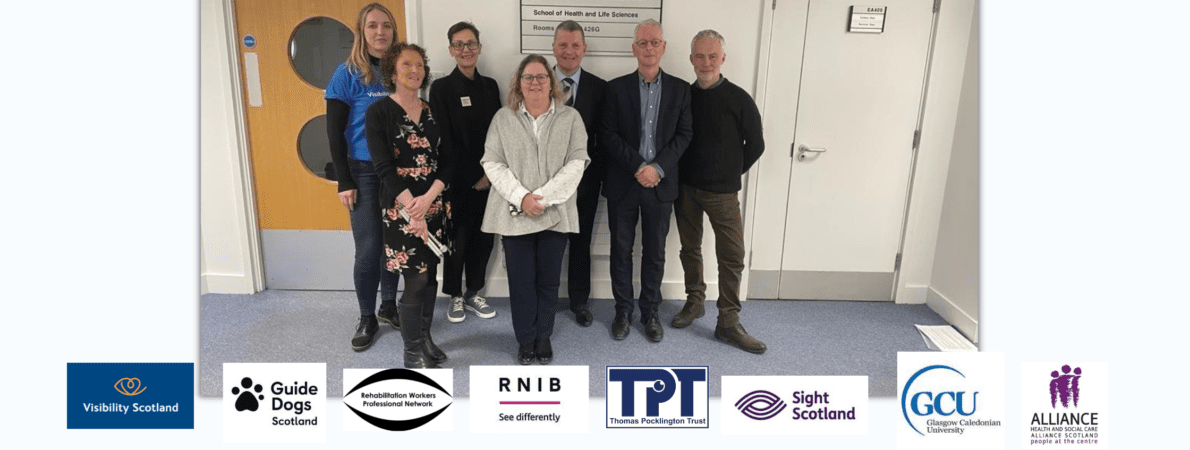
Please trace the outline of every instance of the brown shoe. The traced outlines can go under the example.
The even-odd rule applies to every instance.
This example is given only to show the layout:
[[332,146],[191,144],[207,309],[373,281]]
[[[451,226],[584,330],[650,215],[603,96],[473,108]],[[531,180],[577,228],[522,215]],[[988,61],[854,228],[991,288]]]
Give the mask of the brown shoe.
[[695,319],[703,317],[705,314],[704,302],[693,302],[687,301],[680,312],[672,319],[671,326],[674,328],[684,328],[690,326]]
[[757,354],[762,354],[767,350],[767,346],[761,341],[749,335],[741,324],[733,327],[723,327],[717,326],[714,334],[716,339],[732,344],[746,351]]

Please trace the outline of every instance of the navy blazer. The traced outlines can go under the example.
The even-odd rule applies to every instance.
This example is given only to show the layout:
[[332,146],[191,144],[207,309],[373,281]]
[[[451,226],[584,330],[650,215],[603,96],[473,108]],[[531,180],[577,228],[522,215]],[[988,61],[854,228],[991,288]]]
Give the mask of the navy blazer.
[[585,69],[580,74],[578,92],[574,102],[574,107],[580,114],[585,126],[588,137],[587,150],[591,161],[584,173],[583,178],[596,177],[599,181],[606,177],[607,162],[600,149],[599,131],[605,105],[606,81]]
[[[645,189],[635,179],[636,172],[645,162],[639,153],[641,120],[640,111],[639,74],[635,71],[608,82],[600,137],[602,151],[608,162],[608,167],[604,195],[608,200],[618,200],[635,188]],[[667,202],[676,200],[679,189],[679,161],[692,139],[692,118],[690,108],[690,84],[661,70],[659,76],[663,77],[661,99],[655,138],[656,157],[653,162],[660,166],[665,175],[657,186],[651,189],[660,201]]]

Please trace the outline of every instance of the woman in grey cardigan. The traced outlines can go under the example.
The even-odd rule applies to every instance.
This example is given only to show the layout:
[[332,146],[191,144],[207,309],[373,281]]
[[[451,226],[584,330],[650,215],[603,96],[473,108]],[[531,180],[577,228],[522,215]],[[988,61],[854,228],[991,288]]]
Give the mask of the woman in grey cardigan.
[[566,233],[578,233],[579,227],[575,193],[589,159],[586,149],[587,137],[584,124],[577,110],[564,106],[560,86],[544,57],[530,54],[521,63],[511,82],[507,108],[502,108],[493,120],[486,139],[485,152],[481,162],[496,195],[489,195],[481,231],[501,235],[506,258],[514,332],[519,345],[518,360],[520,364],[547,364],[554,358],[551,343],[563,256],[567,241]]

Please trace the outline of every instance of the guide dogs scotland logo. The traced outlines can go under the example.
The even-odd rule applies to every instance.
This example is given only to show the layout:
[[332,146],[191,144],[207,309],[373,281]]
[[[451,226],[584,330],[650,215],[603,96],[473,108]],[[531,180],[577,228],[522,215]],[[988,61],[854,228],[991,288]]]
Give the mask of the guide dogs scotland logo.
[[194,421],[194,363],[67,363],[67,429],[192,429]]
[[865,435],[868,431],[868,376],[723,376],[722,381],[721,400],[722,434],[739,435]]
[[974,352],[899,352],[898,357],[898,400],[901,419],[898,424],[898,448],[910,449],[1003,448],[1004,392],[1004,369],[1002,353]]
[[326,363],[224,363],[223,368],[223,409],[224,443],[290,443],[325,442],[326,380]]
[[472,366],[470,374],[470,431],[480,433],[585,433],[589,431],[589,366],[561,366],[549,365],[545,366]]
[[1052,448],[1087,449],[1108,448],[1108,364],[1104,363],[1051,362],[1047,363],[1022,363],[1021,388],[1021,426],[1022,446],[1028,448]]
[[607,369],[607,428],[708,428],[708,367],[609,367]]
[[453,423],[453,369],[403,369],[343,369],[344,393],[343,397],[344,411],[344,429],[348,431],[360,431],[380,429],[390,431],[451,431]]

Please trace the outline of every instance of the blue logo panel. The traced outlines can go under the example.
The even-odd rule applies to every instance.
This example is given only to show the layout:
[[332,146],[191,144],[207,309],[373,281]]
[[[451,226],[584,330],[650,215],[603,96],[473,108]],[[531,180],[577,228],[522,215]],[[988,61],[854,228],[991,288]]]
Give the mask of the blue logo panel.
[[67,429],[194,429],[194,363],[67,363]]

